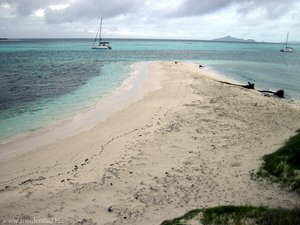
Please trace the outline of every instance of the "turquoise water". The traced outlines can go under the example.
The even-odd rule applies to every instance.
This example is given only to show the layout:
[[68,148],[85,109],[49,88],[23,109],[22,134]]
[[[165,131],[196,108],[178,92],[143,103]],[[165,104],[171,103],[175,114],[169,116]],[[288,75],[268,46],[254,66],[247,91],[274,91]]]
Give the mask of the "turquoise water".
[[120,86],[125,79],[130,75],[130,64],[139,61],[174,60],[190,61],[203,64],[215,70],[244,83],[249,81],[255,83],[258,88],[274,90],[284,89],[288,97],[300,100],[300,45],[291,46],[296,49],[296,53],[282,53],[279,50],[282,44],[253,43],[232,43],[193,41],[143,40],[111,40],[112,50],[106,51],[91,50],[93,39],[28,39],[14,42],[0,42],[0,142],[19,134],[38,129],[56,120],[75,115],[79,111],[94,104]]

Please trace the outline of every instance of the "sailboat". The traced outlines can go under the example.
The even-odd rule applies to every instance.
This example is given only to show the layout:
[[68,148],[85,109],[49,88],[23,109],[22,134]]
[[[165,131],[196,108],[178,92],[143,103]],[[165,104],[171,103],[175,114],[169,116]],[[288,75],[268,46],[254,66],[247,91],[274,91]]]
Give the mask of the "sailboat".
[[[99,30],[96,35],[92,48],[93,49],[112,49],[110,45],[110,42],[106,41],[103,41],[101,36],[102,26],[102,16],[101,18]],[[99,35],[99,43],[97,42],[98,38],[98,33]]]
[[295,49],[291,47],[286,46],[288,45],[289,32],[287,32],[287,35],[285,43],[283,45],[282,49],[279,51],[284,52],[295,52]]

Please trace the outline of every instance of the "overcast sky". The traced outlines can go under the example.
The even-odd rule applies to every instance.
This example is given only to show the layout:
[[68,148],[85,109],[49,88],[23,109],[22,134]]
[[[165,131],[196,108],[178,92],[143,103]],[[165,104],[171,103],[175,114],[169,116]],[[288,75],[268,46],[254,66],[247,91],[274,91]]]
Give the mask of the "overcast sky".
[[0,37],[17,38],[94,38],[99,25],[100,16],[103,16],[103,37],[110,38],[155,38],[188,39],[206,40],[229,35],[240,38],[251,39],[258,41],[281,42],[285,39],[286,32],[290,30],[290,40],[300,41],[300,0],[0,0]]

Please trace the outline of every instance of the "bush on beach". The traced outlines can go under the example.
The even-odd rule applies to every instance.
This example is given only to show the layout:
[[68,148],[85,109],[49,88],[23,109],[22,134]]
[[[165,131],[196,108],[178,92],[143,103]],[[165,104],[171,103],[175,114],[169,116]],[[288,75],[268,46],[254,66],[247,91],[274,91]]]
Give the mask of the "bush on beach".
[[258,176],[269,179],[274,182],[280,183],[283,187],[287,187],[290,190],[295,191],[300,194],[300,128],[296,135],[290,138],[285,144],[285,145],[280,148],[275,152],[264,156],[263,159],[263,163],[261,167],[257,173]]
[[[275,209],[270,209],[266,207],[242,206],[219,206],[219,207],[199,209],[193,210],[180,217],[170,220],[165,221],[160,225],[177,225],[192,224],[188,221],[194,220],[197,224],[206,225],[251,225],[249,224],[258,225],[300,225],[300,208],[290,209],[285,209],[281,208]],[[259,176],[281,184],[283,187],[287,187],[290,191],[295,191],[300,195],[300,128],[296,135],[292,137],[280,148],[276,152],[263,156],[263,164],[256,174]]]
[[172,220],[168,220],[164,221],[161,225],[179,225],[192,224],[188,222],[193,220],[199,224],[206,225],[259,225],[300,225],[300,209],[271,209],[264,207],[242,206],[221,206],[217,207],[204,209],[196,209],[191,211],[180,217],[176,218]]

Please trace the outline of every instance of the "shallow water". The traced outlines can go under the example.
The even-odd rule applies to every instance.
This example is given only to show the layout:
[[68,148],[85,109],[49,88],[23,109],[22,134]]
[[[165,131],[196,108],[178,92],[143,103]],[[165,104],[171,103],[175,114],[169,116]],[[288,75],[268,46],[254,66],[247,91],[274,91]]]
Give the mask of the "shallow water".
[[14,42],[0,42],[0,141],[4,141],[18,134],[38,129],[56,120],[73,116],[81,110],[94,104],[120,86],[125,79],[130,75],[130,64],[139,61],[174,60],[190,61],[203,64],[215,70],[244,83],[249,81],[255,83],[257,88],[275,90],[284,89],[287,95],[296,99],[300,99],[300,46],[295,45],[296,53],[282,53],[279,50],[282,44],[253,43],[236,43],[189,41],[149,40],[111,40],[112,50],[107,51],[91,50],[93,39],[27,39]]

